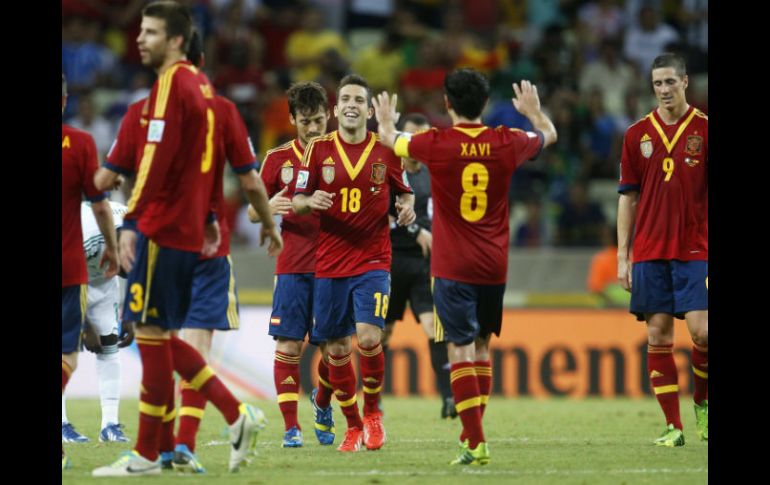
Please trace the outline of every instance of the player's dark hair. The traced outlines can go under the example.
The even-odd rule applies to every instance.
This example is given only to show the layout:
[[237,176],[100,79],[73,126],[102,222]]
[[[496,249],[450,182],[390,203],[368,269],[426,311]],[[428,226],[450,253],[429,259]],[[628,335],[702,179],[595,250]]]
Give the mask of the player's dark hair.
[[670,67],[675,69],[676,75],[683,79],[687,73],[685,60],[681,55],[674,53],[665,53],[656,57],[652,63],[651,70]]
[[165,20],[166,26],[167,38],[182,36],[183,40],[180,50],[184,53],[188,52],[190,41],[192,37],[193,26],[192,15],[187,7],[172,0],[162,0],[148,4],[142,11],[142,16],[147,17],[159,18]]
[[340,90],[347,85],[356,85],[361,86],[365,88],[367,93],[367,105],[371,107],[371,93],[370,88],[366,80],[361,76],[357,74],[349,74],[342,78],[337,89],[337,99],[339,99]]
[[457,115],[469,119],[474,119],[479,117],[489,97],[490,89],[489,82],[486,77],[476,70],[468,68],[457,69],[446,75],[444,82],[445,91],[450,105]]
[[421,113],[413,112],[414,113],[409,113],[399,119],[399,129],[403,130],[403,128],[408,121],[416,125],[420,126],[427,125],[431,125],[427,117]]
[[203,67],[202,63],[203,59],[203,45],[201,37],[197,29],[193,28],[192,34],[190,39],[189,46],[186,56],[189,61],[195,66],[199,68]]
[[63,73],[62,74],[62,97],[68,96],[67,95],[67,84],[66,79]]
[[295,119],[298,113],[305,116],[309,116],[322,109],[328,112],[328,98],[325,89],[318,83],[314,81],[293,83],[287,91],[289,112]]

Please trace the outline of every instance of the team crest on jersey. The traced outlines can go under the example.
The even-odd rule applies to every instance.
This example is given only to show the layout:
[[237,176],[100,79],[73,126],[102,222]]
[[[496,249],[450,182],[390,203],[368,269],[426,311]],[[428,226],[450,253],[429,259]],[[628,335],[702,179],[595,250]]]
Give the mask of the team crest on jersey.
[[386,170],[386,165],[381,163],[374,163],[372,166],[372,171],[370,181],[371,183],[379,185],[384,183]]
[[641,139],[640,144],[640,149],[642,154],[645,158],[649,158],[652,154],[653,150],[653,147],[651,139],[649,135],[645,134]]
[[322,168],[322,177],[326,184],[330,184],[334,181],[335,175],[335,170],[333,158],[329,157],[322,162],[323,167]]
[[699,162],[700,161],[696,159],[692,159],[688,157],[687,156],[684,160],[685,163],[690,167],[695,167]]
[[294,170],[293,165],[290,160],[287,160],[283,163],[280,176],[283,184],[288,185],[292,181],[293,177],[293,172]]
[[687,138],[685,152],[690,155],[698,155],[701,153],[702,145],[702,140],[703,140],[701,136],[688,136]]

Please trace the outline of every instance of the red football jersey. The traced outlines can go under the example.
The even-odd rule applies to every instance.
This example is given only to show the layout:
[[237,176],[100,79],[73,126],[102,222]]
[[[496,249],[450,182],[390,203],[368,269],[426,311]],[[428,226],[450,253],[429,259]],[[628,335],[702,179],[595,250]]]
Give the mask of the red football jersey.
[[225,164],[229,163],[233,171],[237,174],[241,174],[257,168],[256,155],[253,150],[247,129],[235,104],[226,98],[218,95],[215,98],[215,114],[218,125],[218,134],[217,153],[215,159],[215,177],[211,208],[215,213],[221,230],[221,242],[218,250],[212,258],[227,256],[230,252],[230,236],[231,232],[225,216],[224,207],[223,181]]
[[98,158],[95,143],[91,135],[62,123],[62,283],[62,287],[88,283],[88,275],[83,247],[80,206],[83,194],[92,202],[103,200],[107,195],[97,190],[94,185],[94,176],[98,166]]
[[[281,226],[281,232],[285,246],[278,257],[276,265],[276,274],[311,273],[315,272],[315,255],[317,247],[320,224],[320,215],[315,210],[309,215],[298,216],[292,212],[282,217]],[[296,139],[272,150],[268,151],[262,165],[260,175],[266,187],[269,198],[284,188],[288,187],[285,196],[290,199],[294,196],[294,184],[297,174],[301,167],[302,158],[304,151]]]
[[468,123],[441,130],[435,128],[413,135],[408,145],[396,144],[396,155],[409,156],[426,164],[430,173],[434,212],[431,272],[433,276],[474,284],[503,284],[506,280],[509,239],[508,191],[512,174],[521,163],[537,156],[543,145],[543,134],[502,127],[492,128],[477,124]]
[[631,190],[639,191],[632,249],[634,262],[662,259],[687,261],[694,260],[708,260],[708,116],[691,106],[681,119],[672,125],[666,125],[655,110],[629,128],[625,134],[622,154],[619,192]]
[[130,105],[122,120],[115,140],[106,157],[106,161],[103,165],[113,171],[125,175],[131,175],[135,173],[141,161],[147,134],[147,127],[149,123],[149,100],[145,98]]
[[153,86],[148,107],[149,119],[145,143],[134,189],[128,204],[127,220],[136,219],[141,232],[160,246],[192,252],[200,252],[203,242],[205,221],[210,211],[214,178],[214,168],[217,146],[217,128],[213,88],[204,74],[187,61],[179,61],[170,67]]
[[327,135],[316,138],[308,145],[302,161],[303,169],[299,170],[295,182],[295,193],[311,194],[318,189],[335,194],[331,208],[320,212],[320,233],[316,256],[315,276],[324,278],[345,277],[359,275],[372,270],[391,270],[391,249],[388,218],[389,192],[392,187],[396,193],[411,193],[400,159],[388,148],[381,144],[373,133],[369,132],[363,142],[355,145],[347,144],[336,131]]

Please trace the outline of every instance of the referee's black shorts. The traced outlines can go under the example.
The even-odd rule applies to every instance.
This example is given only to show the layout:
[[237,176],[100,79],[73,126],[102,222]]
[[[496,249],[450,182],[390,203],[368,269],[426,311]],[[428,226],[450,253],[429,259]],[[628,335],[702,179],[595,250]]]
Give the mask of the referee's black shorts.
[[386,322],[392,322],[403,319],[406,307],[407,300],[415,318],[419,323],[419,314],[428,312],[433,313],[433,300],[430,287],[430,260],[421,256],[404,255],[394,251],[392,256],[391,277],[391,288],[388,312]]

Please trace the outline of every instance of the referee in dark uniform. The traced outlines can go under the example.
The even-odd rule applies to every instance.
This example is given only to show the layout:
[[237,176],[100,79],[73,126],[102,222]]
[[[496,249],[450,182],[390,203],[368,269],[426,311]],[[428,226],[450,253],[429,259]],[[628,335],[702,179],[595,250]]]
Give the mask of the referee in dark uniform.
[[[426,167],[418,161],[408,158],[403,158],[405,173],[415,194],[414,210],[417,216],[415,223],[405,227],[395,225],[394,205],[396,200],[391,192],[391,228],[390,232],[392,248],[391,287],[390,299],[382,342],[383,349],[387,350],[387,346],[396,321],[403,319],[407,301],[416,319],[420,324],[428,337],[431,361],[436,377],[436,385],[442,397],[441,417],[447,419],[457,417],[450,384],[449,367],[446,342],[434,342],[435,331],[430,276],[430,254],[432,243],[431,225],[432,219],[432,205],[429,173]],[[423,114],[412,113],[402,117],[402,131],[413,133],[430,128],[428,120]]]

